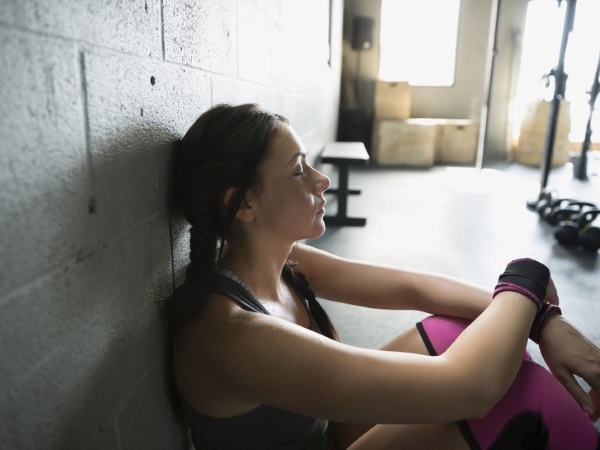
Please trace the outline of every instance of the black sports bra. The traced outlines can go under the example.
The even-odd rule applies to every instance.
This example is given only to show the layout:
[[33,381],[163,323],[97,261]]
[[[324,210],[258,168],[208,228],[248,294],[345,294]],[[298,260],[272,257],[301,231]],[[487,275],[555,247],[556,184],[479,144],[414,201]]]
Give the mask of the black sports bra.
[[[180,395],[182,407],[190,425],[193,443],[197,450],[246,450],[267,449],[290,450],[328,450],[331,446],[327,420],[309,417],[265,405],[261,405],[248,412],[228,418],[217,418],[205,415],[196,410]],[[212,292],[226,296],[232,299],[242,308],[248,311],[265,314],[269,313],[245,283],[233,273],[227,269],[219,267],[216,272]],[[300,286],[301,280],[295,276],[291,269],[286,266],[283,272],[284,278],[302,298],[310,318],[311,329],[317,332],[321,332],[310,311],[305,296],[307,285]]]

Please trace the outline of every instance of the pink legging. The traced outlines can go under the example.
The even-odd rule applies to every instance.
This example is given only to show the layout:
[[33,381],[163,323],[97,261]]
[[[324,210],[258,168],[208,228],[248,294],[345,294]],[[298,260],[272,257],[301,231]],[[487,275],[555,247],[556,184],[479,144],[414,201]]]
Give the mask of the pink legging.
[[[485,418],[465,421],[459,423],[462,432],[472,449],[511,450],[519,449],[542,450],[600,450],[600,437],[592,422],[574,399],[557,379],[547,369],[532,361],[527,351],[520,369],[515,380],[505,395],[494,407]],[[442,354],[468,325],[470,321],[440,316],[431,316],[416,325],[430,354],[435,355]]]

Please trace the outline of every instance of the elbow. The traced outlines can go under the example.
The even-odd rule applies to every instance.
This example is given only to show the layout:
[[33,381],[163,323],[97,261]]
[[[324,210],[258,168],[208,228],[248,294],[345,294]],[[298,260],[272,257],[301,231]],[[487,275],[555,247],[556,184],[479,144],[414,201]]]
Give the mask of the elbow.
[[486,417],[489,413],[495,404],[495,403],[491,402],[486,399],[482,399],[480,400],[476,400],[470,409],[467,414],[466,419],[482,419]]
[[471,399],[468,406],[467,419],[481,419],[487,416],[494,407],[500,400],[506,392],[506,388],[501,384],[491,380],[486,380],[486,382],[480,382],[473,385],[467,394],[467,398]]

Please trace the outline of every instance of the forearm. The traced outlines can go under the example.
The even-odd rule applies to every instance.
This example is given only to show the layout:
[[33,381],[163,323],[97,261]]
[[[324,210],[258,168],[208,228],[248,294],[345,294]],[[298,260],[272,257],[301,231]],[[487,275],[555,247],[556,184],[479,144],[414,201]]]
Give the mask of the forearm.
[[488,307],[492,298],[491,290],[455,279],[439,275],[420,273],[412,273],[409,277],[410,281],[409,285],[411,294],[409,296],[413,309],[435,314],[453,316],[468,319],[475,319]]
[[484,398],[493,403],[498,400],[511,384],[519,369],[530,330],[537,309],[534,303],[522,295],[514,292],[504,292],[497,295],[495,299],[483,313],[467,327],[445,353],[445,357],[467,376],[481,385],[477,387],[484,393]]
[[[456,357],[465,361],[467,372],[476,369],[479,363],[485,367],[481,368],[485,388],[489,376],[489,387],[484,398],[495,403],[504,393],[516,375],[521,362],[521,358],[534,321],[543,320],[551,305],[545,305],[544,301],[551,278],[549,269],[537,261],[527,258],[520,258],[510,262],[503,273],[499,277],[493,295],[494,300],[486,309],[459,337],[449,349],[449,358]],[[481,357],[482,352],[487,355],[481,362],[477,356]]]

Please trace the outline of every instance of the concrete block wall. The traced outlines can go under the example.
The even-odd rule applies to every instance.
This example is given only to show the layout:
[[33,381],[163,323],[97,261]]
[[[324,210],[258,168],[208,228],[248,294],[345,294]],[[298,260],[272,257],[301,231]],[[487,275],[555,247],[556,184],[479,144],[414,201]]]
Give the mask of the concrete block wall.
[[167,203],[172,140],[182,136],[198,115],[215,103],[256,102],[289,118],[315,159],[325,142],[335,139],[339,94],[343,1],[301,0],[56,0],[0,0],[0,301],[0,449],[184,449],[184,427],[173,415],[165,379],[164,338],[158,303],[168,294],[187,260],[185,224],[169,218]]

